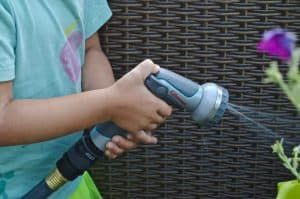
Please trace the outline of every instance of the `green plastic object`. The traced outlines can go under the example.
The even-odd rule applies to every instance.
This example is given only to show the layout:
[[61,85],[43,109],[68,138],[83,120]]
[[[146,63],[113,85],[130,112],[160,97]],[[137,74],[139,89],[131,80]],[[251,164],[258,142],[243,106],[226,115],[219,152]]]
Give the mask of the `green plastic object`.
[[277,198],[275,199],[300,199],[300,182],[296,180],[292,180],[294,181],[290,181],[282,182],[278,183],[278,191]]
[[88,172],[83,173],[83,177],[78,187],[74,193],[70,196],[69,195],[68,199],[102,199],[101,195],[99,191],[93,181]]

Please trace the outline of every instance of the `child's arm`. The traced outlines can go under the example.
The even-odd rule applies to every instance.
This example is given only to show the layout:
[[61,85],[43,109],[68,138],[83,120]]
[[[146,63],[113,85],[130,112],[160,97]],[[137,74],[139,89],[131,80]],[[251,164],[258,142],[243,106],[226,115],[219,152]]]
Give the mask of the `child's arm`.
[[87,128],[95,124],[110,120],[114,122],[124,129],[132,133],[138,132],[140,130],[144,130],[148,131],[154,129],[163,121],[165,117],[171,114],[171,108],[164,102],[153,95],[144,85],[145,78],[153,72],[157,72],[158,68],[151,61],[147,60],[140,64],[110,87],[67,96],[49,99],[35,100],[13,100],[12,87],[12,82],[0,83],[0,145],[10,145],[30,143],[46,140],[60,136],[79,130]]
[[[100,42],[98,33],[96,33],[86,40],[86,44],[85,65],[83,69],[83,77],[82,75],[83,83],[83,89],[86,91],[105,88],[111,86],[115,81],[111,65],[108,59],[102,50]],[[111,143],[110,141],[106,146],[106,153],[110,158],[114,158],[126,151],[130,150],[136,147],[138,143],[151,144],[155,144],[158,140],[153,136],[141,131],[138,135],[129,139],[125,139],[120,136],[114,136]]]
[[107,120],[109,116],[107,107],[111,106],[109,100],[105,99],[110,95],[108,89],[87,92],[79,94],[51,99],[39,100],[12,100],[12,82],[0,83],[0,145],[10,145],[30,143],[46,140],[67,134],[84,128],[98,122]]
[[111,86],[115,81],[111,65],[109,61],[106,56],[102,50],[97,31],[96,33],[86,40],[85,55],[85,64],[83,68],[83,72],[82,77],[83,83],[82,81],[83,90],[86,91],[104,88]]

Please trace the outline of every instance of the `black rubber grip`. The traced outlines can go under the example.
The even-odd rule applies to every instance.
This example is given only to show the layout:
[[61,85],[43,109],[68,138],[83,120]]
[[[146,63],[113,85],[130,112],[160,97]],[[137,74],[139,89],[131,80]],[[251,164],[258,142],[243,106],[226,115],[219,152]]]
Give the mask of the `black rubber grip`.
[[115,124],[113,122],[109,121],[110,122],[107,122],[97,125],[96,128],[99,133],[100,131],[102,135],[106,137],[111,138],[116,135],[120,135],[121,136],[126,137],[128,133],[124,130],[119,127]]
[[100,157],[104,155],[103,152],[96,147],[91,140],[90,136],[86,133],[85,135],[81,137],[81,139],[76,142],[63,156],[57,163],[57,167],[60,172],[66,179],[70,181],[73,180],[80,175],[94,164],[99,158]]

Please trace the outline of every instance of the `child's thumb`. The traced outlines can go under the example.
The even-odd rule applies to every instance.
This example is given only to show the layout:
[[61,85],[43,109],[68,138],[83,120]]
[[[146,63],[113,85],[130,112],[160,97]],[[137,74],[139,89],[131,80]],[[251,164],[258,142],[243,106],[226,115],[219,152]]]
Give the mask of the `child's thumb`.
[[159,70],[159,66],[153,63],[153,61],[149,59],[147,59],[145,60],[139,64],[138,65],[136,69],[139,70],[142,75],[142,76],[144,80],[152,73],[157,73]]

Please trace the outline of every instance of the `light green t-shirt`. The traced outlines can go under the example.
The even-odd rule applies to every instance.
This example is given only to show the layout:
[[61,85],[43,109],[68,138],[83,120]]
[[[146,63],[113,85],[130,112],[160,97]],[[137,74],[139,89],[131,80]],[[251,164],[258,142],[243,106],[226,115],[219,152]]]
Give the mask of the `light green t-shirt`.
[[[14,99],[42,99],[68,95],[71,94],[81,92],[81,71],[84,61],[85,40],[98,30],[112,15],[106,0],[0,0],[0,82],[13,80],[13,93]],[[45,142],[33,144],[7,147],[0,147],[0,198],[7,198],[12,199],[19,198],[45,177],[55,166],[56,162],[69,147],[81,136],[81,131],[67,136]],[[56,199],[65,198],[72,193],[78,184],[80,177],[76,180],[68,183],[50,197]]]

